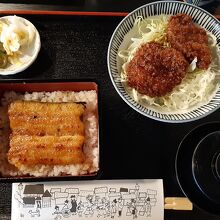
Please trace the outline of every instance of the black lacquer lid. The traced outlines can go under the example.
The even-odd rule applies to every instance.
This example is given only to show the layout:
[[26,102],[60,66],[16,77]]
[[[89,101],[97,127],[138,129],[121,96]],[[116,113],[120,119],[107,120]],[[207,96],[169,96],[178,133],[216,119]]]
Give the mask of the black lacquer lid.
[[193,204],[202,209],[208,212],[216,215],[220,215],[220,122],[215,122],[211,123],[207,123],[195,128],[186,135],[180,144],[177,152],[176,159],[176,173],[177,179],[182,190],[186,196],[190,199]]
[[205,196],[210,200],[218,204],[220,204],[220,131],[216,131],[212,133],[211,133],[206,136],[199,142],[194,151],[192,161],[192,170],[194,178],[198,186]]

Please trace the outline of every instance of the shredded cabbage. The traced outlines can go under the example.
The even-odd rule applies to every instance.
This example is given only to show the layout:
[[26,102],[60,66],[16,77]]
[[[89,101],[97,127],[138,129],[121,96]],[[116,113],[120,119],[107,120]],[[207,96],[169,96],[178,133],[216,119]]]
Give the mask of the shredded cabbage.
[[121,72],[121,80],[126,90],[132,97],[135,101],[153,110],[159,111],[163,113],[183,113],[188,112],[200,106],[208,103],[214,96],[220,84],[220,65],[219,50],[217,45],[217,41],[215,36],[209,32],[207,32],[210,46],[212,53],[213,60],[210,66],[207,70],[201,70],[196,67],[197,57],[195,57],[191,64],[190,64],[186,75],[181,84],[175,87],[172,92],[162,97],[154,97],[154,98],[141,94],[133,88],[130,88],[127,84],[126,66],[132,59],[136,51],[142,44],[154,41],[160,43],[164,47],[170,47],[166,35],[169,16],[167,15],[158,15],[160,16],[155,16],[145,19],[139,16],[136,20],[132,29],[132,31],[136,30],[136,36],[131,39],[131,43],[127,49],[119,51],[118,55],[123,61]]

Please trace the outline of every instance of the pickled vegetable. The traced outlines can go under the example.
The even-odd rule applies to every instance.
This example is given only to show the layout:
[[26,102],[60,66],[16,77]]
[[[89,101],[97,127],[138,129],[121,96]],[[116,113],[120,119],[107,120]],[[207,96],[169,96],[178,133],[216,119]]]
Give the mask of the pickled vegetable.
[[8,62],[8,58],[6,54],[4,52],[0,51],[0,68],[5,68],[6,67]]

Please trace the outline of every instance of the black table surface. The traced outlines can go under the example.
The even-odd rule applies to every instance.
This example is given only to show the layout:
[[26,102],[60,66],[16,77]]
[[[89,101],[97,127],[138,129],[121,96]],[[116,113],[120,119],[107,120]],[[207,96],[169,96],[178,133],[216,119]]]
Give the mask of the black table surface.
[[[184,196],[176,180],[174,166],[176,152],[179,144],[184,136],[192,129],[197,126],[206,122],[220,121],[220,110],[204,118],[194,122],[178,124],[172,124],[156,121],[143,116],[132,109],[121,99],[115,90],[110,80],[107,68],[106,55],[110,38],[115,28],[122,18],[118,17],[76,16],[56,16],[34,15],[25,15],[22,16],[30,20],[38,29],[41,37],[42,47],[38,57],[34,64],[30,68],[23,72],[14,76],[6,77],[0,77],[0,81],[21,80],[19,81],[58,79],[63,80],[85,80],[97,82],[99,86],[100,100],[99,98],[100,107],[99,111],[101,138],[100,136],[101,160],[101,171],[99,179],[127,179],[162,178],[164,181],[164,190],[165,196]],[[193,211],[165,211],[165,220],[198,219],[203,220],[207,219],[212,220],[216,220],[220,218],[204,212],[198,208],[194,207]],[[6,219],[10,219],[11,211],[11,183],[0,183],[0,220]]]

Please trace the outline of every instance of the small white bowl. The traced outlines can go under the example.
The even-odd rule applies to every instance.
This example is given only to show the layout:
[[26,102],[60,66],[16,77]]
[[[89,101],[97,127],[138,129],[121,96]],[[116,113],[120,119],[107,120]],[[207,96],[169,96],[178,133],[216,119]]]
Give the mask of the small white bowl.
[[5,17],[1,17],[0,20],[2,20],[10,22],[10,20],[15,18],[20,20],[20,21],[26,25],[30,26],[35,31],[35,35],[33,40],[30,45],[23,50],[21,56],[18,57],[23,61],[21,65],[15,65],[11,64],[5,68],[0,68],[0,75],[12,75],[23,71],[29,67],[36,59],[40,50],[41,46],[40,36],[39,33],[34,25],[29,21],[24,18],[17,16],[3,16]]

